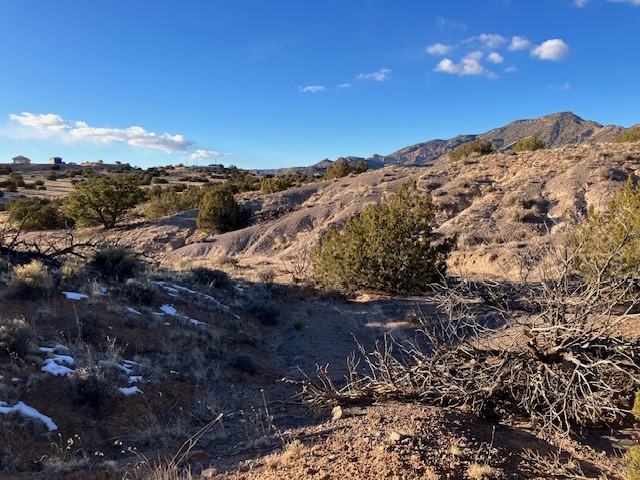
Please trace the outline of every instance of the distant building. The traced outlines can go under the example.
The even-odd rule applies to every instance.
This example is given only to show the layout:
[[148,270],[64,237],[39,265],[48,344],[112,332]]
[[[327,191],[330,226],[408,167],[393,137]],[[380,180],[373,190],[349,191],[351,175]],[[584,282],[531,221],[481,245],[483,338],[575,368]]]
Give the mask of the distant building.
[[49,159],[49,163],[51,164],[58,165],[62,165],[62,158],[60,157],[52,157]]
[[13,164],[30,164],[31,162],[32,161],[28,158],[23,156],[18,156],[11,159],[13,160]]

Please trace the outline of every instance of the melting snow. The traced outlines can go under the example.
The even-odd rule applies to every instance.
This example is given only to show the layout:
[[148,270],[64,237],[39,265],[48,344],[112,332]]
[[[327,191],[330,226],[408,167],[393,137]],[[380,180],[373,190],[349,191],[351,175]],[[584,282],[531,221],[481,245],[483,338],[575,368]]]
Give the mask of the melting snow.
[[152,282],[164,289],[168,292],[170,296],[174,296],[180,291],[185,292],[196,295],[199,295],[208,300],[214,303],[220,307],[226,310],[230,310],[230,307],[226,306],[210,295],[199,292],[180,285],[172,284],[162,281],[156,281]]
[[206,322],[204,322],[194,319],[189,319],[192,324],[195,325],[206,325]]
[[142,376],[131,376],[128,378],[128,382],[131,383],[137,383],[142,380]]
[[51,418],[40,413],[36,409],[25,404],[21,401],[17,403],[12,407],[8,407],[6,402],[0,401],[0,413],[7,414],[17,412],[25,416],[37,419],[43,422],[46,426],[50,432],[58,429],[57,425],[53,422]]
[[127,311],[129,311],[129,312],[137,315],[141,315],[141,312],[140,312],[135,309],[131,307],[126,307]]
[[177,315],[177,311],[174,307],[165,304],[160,307],[161,310],[166,314],[173,316]]
[[70,356],[68,355],[53,353],[61,350],[68,351],[68,348],[61,345],[57,345],[53,347],[40,347],[39,350],[40,351],[54,356],[44,360],[44,365],[40,370],[51,374],[55,376],[63,376],[73,372],[74,370],[68,367],[75,365],[75,360]]
[[134,386],[130,387],[119,387],[118,389],[123,395],[128,396],[138,393],[143,394],[143,393],[137,386]]
[[68,298],[66,299],[75,300],[80,300],[88,297],[87,296],[87,295],[75,292],[68,292],[64,291],[66,292],[61,292]]

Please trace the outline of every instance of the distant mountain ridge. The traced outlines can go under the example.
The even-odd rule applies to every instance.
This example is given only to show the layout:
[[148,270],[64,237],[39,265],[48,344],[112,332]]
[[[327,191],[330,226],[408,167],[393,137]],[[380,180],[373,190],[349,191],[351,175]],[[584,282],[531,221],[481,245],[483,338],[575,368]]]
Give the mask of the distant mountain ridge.
[[[376,169],[390,164],[407,165],[427,165],[461,145],[478,138],[490,140],[498,152],[510,151],[519,140],[532,136],[541,139],[547,148],[551,148],[580,143],[610,142],[626,128],[615,125],[604,126],[594,121],[585,120],[570,112],[561,112],[534,119],[517,120],[505,126],[496,128],[482,134],[460,135],[448,140],[437,139],[412,145],[385,156],[377,155],[368,158],[354,157],[342,157],[336,160],[343,160],[353,163],[364,159],[371,168]],[[262,171],[266,173],[299,173],[303,174],[323,172],[333,161],[326,159],[310,167],[299,167]]]

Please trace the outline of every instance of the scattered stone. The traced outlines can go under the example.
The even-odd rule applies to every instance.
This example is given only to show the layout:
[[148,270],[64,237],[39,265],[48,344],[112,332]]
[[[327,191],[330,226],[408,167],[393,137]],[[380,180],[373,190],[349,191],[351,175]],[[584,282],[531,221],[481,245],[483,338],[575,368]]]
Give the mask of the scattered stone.
[[207,479],[211,479],[217,477],[218,473],[217,469],[212,467],[207,469],[203,470],[201,474],[201,478]]
[[344,414],[343,410],[341,406],[337,406],[332,409],[332,421],[336,421],[341,419],[342,417],[343,419]]

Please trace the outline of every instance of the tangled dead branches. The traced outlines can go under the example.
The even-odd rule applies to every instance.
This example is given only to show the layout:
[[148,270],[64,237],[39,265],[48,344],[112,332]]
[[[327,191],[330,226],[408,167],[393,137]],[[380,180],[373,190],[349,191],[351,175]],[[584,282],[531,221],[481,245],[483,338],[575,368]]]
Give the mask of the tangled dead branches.
[[[567,435],[576,427],[615,423],[628,414],[629,400],[639,385],[640,341],[621,336],[619,328],[638,304],[636,277],[580,280],[574,276],[572,254],[565,249],[553,251],[553,270],[543,260],[537,282],[508,282],[504,284],[462,285],[452,288],[441,288],[435,296],[441,315],[422,319],[422,340],[402,344],[388,336],[370,352],[360,345],[360,359],[350,358],[347,384],[338,388],[325,367],[318,369],[318,377],[302,382],[303,394],[314,403],[354,403],[385,399],[420,401],[434,405],[464,407],[477,414],[492,417],[518,416],[527,418],[544,433]],[[503,296],[508,290],[522,310],[512,310]],[[493,312],[488,314],[488,303]]]

